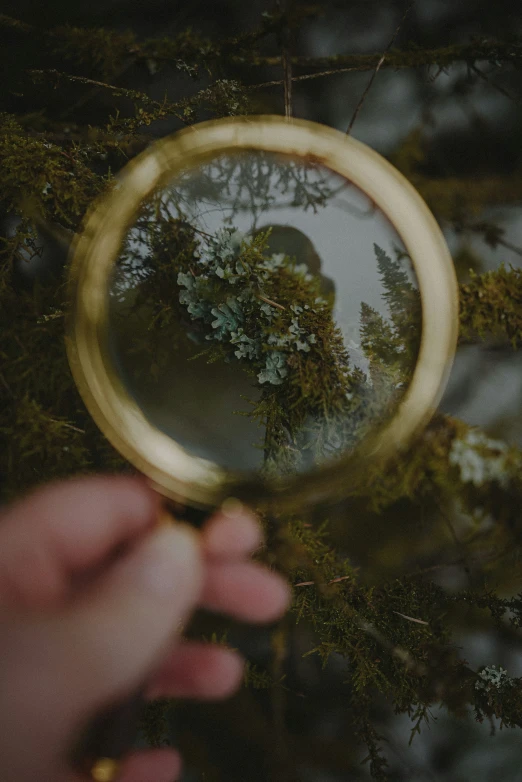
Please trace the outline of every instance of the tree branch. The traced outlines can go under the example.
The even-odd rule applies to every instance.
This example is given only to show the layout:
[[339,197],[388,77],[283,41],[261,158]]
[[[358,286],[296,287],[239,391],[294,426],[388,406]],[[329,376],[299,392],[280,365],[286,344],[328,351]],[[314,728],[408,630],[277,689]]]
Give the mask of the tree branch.
[[[522,67],[522,45],[518,43],[510,43],[498,41],[476,41],[469,44],[460,45],[456,44],[432,49],[422,49],[390,50],[387,54],[382,66],[396,69],[437,65],[442,68],[460,61],[472,64],[478,61],[488,61],[494,63],[510,63],[518,67]],[[355,72],[374,70],[383,54],[381,52],[370,54],[353,54],[311,58],[297,56],[290,58],[293,67],[327,72],[328,76],[337,72],[344,72],[348,69]],[[248,56],[232,57],[233,62],[251,67],[279,66],[281,61],[278,56],[263,57],[253,54]]]
[[384,63],[387,55],[394,43],[400,31],[403,24],[416,0],[412,0],[402,17],[390,41],[379,60],[375,69],[354,111],[346,133],[349,135],[361,108],[370,90],[378,72]]

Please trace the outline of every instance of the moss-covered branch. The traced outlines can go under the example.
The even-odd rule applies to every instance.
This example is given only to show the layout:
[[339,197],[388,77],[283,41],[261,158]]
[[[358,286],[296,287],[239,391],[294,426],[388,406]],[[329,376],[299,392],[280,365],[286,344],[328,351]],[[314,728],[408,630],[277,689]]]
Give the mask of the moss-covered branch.
[[24,211],[24,206],[38,207],[38,211],[44,218],[57,221],[68,227],[76,227],[93,200],[107,185],[107,178],[96,174],[87,166],[82,154],[69,154],[63,151],[60,146],[29,136],[11,115],[0,114],[0,206],[8,212],[18,214]]
[[55,89],[65,83],[95,88],[109,92],[115,98],[126,98],[134,104],[135,115],[131,117],[122,117],[117,114],[110,118],[106,132],[113,134],[134,133],[156,121],[172,117],[178,118],[186,125],[192,124],[198,120],[197,109],[212,109],[216,117],[225,116],[237,116],[248,112],[249,100],[246,92],[237,81],[218,79],[208,87],[197,92],[189,98],[174,102],[168,100],[158,101],[151,98],[145,93],[77,75],[60,72],[54,69],[44,70],[33,69],[27,72],[34,83],[41,84],[46,81]]
[[[522,63],[522,45],[518,42],[507,42],[488,40],[478,40],[468,44],[456,44],[433,49],[413,48],[403,50],[391,49],[387,54],[381,68],[391,68],[396,69],[429,66],[446,67],[458,62],[473,64],[478,61],[486,61],[496,64],[500,62],[520,67]],[[374,54],[335,55],[324,57],[291,57],[292,65],[298,68],[321,71],[347,68],[355,72],[374,70],[382,56],[382,51]],[[238,57],[237,60],[243,64],[251,66],[280,66],[280,57],[265,57],[253,54],[249,56]]]
[[[319,8],[311,6],[298,9],[292,14],[266,15],[258,29],[217,42],[203,37],[191,30],[185,31],[172,38],[149,39],[139,42],[133,33],[99,29],[81,29],[67,26],[48,31],[43,31],[6,15],[0,15],[0,26],[23,35],[43,35],[52,51],[68,60],[94,69],[107,76],[117,73],[129,57],[133,60],[167,62],[184,70],[225,60],[244,66],[254,67],[281,66],[281,56],[261,56],[252,46],[268,35],[278,32],[283,27],[298,27],[306,17],[317,15]],[[456,44],[430,49],[416,47],[400,50],[391,48],[381,66],[395,69],[428,66],[446,67],[458,62],[473,64],[480,61],[513,65],[518,68],[522,63],[522,46],[520,42],[479,39],[467,44]],[[311,71],[372,71],[378,64],[383,52],[370,54],[336,55],[324,57],[291,57],[292,66]]]
[[[304,655],[318,655],[324,669],[332,655],[339,655],[346,660],[345,682],[347,694],[346,708],[353,709],[352,723],[355,730],[366,711],[369,691],[379,691],[392,701],[397,712],[405,711],[413,718],[412,739],[423,720],[429,721],[428,708],[435,703],[442,704],[452,713],[462,716],[471,704],[479,721],[485,717],[498,717],[505,725],[522,726],[522,697],[519,680],[510,678],[506,671],[495,671],[494,666],[473,671],[452,644],[452,623],[480,626],[492,621],[506,633],[510,626],[515,641],[522,610],[521,594],[506,601],[481,588],[450,594],[420,574],[404,575],[372,585],[365,584],[366,578],[351,562],[338,554],[326,522],[317,526],[299,519],[289,519],[279,527],[278,563],[294,586],[293,612],[297,623],[303,621],[314,629],[317,644]],[[378,736],[371,742],[363,729],[358,731],[360,740],[368,745],[378,761]],[[262,558],[273,564],[274,546]],[[258,676],[256,686],[269,686],[269,680]],[[372,723],[365,720],[366,729]]]
[[419,174],[407,176],[411,181],[437,217],[442,220],[461,221],[463,214],[480,215],[483,210],[489,207],[510,204],[518,204],[522,202],[522,172],[517,170],[506,176],[493,175],[476,177],[454,176],[432,178]]
[[[427,496],[437,496],[442,504],[448,501],[457,502],[470,513],[480,509],[483,514],[491,513],[494,519],[519,527],[517,505],[513,505],[516,496],[522,503],[522,479],[520,473],[522,462],[522,452],[514,446],[508,447],[504,442],[491,439],[478,429],[443,414],[437,414],[409,452],[384,474],[380,473],[368,477],[360,494],[368,499],[368,507],[377,511],[389,506],[404,498],[415,501],[420,501]],[[501,501],[503,495],[509,502]]]
[[472,272],[470,282],[460,285],[460,342],[475,341],[477,337],[483,338],[488,336],[508,340],[514,349],[522,347],[522,270],[502,266],[497,270],[478,275]]
[[[131,63],[141,62],[153,73],[165,63],[191,76],[197,76],[202,67],[209,72],[219,63],[234,55],[247,54],[264,38],[280,29],[287,17],[283,14],[265,15],[258,28],[218,41],[206,37],[191,29],[180,31],[176,36],[145,39],[140,41],[131,30],[121,32],[103,28],[86,29],[67,25],[48,30],[41,29],[6,15],[0,13],[0,27],[20,36],[36,36],[50,54],[88,70],[96,72],[108,78],[116,75]],[[312,9],[303,8],[289,20],[295,25],[304,18],[316,12]]]
[[423,169],[425,161],[429,154],[429,146],[420,128],[414,128],[403,140],[390,156],[390,161],[403,173],[419,192],[435,215],[440,221],[449,220],[460,226],[468,223],[480,216],[483,210],[491,206],[522,203],[522,171],[516,170],[502,176],[494,174],[470,177],[462,176],[448,176],[434,178],[426,175]]

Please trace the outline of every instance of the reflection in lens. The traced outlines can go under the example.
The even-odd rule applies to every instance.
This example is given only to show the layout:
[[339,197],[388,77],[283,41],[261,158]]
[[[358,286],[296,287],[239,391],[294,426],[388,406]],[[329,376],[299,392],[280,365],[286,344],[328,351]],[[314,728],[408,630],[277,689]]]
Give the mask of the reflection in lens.
[[316,162],[255,151],[218,156],[199,167],[182,172],[144,204],[126,238],[114,271],[110,293],[111,353],[120,376],[150,422],[176,440],[190,452],[236,470],[259,470],[270,477],[304,471],[346,454],[374,427],[392,417],[411,379],[420,343],[420,298],[410,262],[396,232],[362,192],[341,177]]

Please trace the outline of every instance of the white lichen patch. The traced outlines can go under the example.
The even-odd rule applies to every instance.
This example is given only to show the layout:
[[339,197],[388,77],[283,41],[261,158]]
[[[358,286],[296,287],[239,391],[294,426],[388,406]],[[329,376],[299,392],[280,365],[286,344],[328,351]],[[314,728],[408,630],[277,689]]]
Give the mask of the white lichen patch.
[[475,689],[486,692],[492,689],[490,688],[500,689],[509,682],[510,678],[508,675],[506,670],[501,666],[497,669],[495,665],[494,665],[483,668],[479,673],[477,681],[475,683]]
[[461,480],[466,483],[473,483],[477,488],[488,482],[496,482],[506,489],[510,481],[510,460],[509,448],[506,443],[489,438],[478,430],[470,428],[463,438],[454,438],[449,454],[449,464],[459,467]]

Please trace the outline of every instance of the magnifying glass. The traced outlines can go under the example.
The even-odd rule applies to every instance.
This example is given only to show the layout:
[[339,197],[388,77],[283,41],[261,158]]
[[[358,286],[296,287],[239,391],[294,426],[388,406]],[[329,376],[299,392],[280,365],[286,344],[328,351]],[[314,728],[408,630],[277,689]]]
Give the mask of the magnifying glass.
[[270,116],[212,121],[191,127],[150,147],[123,170],[108,195],[93,208],[73,246],[67,350],[73,375],[89,411],[106,437],[162,494],[185,505],[209,510],[234,497],[253,505],[291,511],[349,493],[377,458],[385,464],[427,423],[438,402],[450,369],[457,338],[457,287],[450,255],[435,219],[413,187],[386,160],[360,142],[319,124]]

